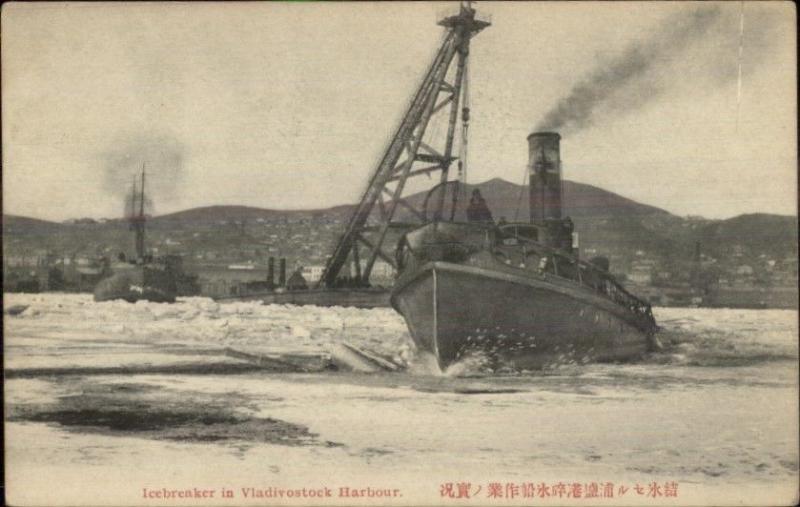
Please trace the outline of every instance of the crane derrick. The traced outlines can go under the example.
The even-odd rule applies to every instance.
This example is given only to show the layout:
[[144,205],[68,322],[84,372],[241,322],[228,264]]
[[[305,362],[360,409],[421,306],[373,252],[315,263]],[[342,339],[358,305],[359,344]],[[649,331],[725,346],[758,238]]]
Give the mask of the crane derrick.
[[[331,256],[320,279],[320,285],[333,287],[343,268],[351,261],[354,268],[356,285],[367,285],[375,262],[379,258],[396,268],[395,256],[384,249],[389,230],[410,225],[394,220],[398,207],[402,207],[417,224],[427,220],[423,213],[402,197],[408,178],[440,174],[439,182],[447,182],[451,163],[458,158],[453,156],[455,130],[459,114],[459,106],[464,87],[471,37],[491,23],[476,18],[475,10],[467,2],[460,5],[458,13],[445,17],[437,23],[447,30],[442,44],[429,67],[402,120],[370,178],[368,185]],[[439,115],[447,118],[448,126],[444,141],[439,149],[424,140],[426,132],[432,118]],[[468,108],[460,110],[465,131],[469,115]],[[444,202],[444,193],[442,193],[435,214],[440,215]]]

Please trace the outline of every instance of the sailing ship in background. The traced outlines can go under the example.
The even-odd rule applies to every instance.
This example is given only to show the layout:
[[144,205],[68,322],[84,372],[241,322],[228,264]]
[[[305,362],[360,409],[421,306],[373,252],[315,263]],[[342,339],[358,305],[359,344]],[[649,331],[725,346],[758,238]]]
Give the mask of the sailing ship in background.
[[135,244],[135,257],[130,258],[121,253],[111,267],[112,274],[98,283],[94,291],[94,301],[124,300],[132,303],[141,300],[171,303],[175,302],[177,295],[190,295],[197,292],[196,278],[183,273],[182,257],[175,255],[168,255],[156,257],[146,251],[145,240],[146,225],[145,204],[146,200],[145,189],[145,167],[143,163],[139,190],[135,176],[132,188],[126,203],[126,212],[130,229],[134,232]]

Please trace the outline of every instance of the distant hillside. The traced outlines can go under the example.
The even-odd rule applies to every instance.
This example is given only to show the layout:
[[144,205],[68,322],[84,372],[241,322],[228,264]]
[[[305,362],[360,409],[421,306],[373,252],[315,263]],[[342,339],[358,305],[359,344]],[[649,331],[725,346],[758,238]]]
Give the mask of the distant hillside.
[[[565,180],[563,184],[564,208],[564,214],[574,219],[603,217],[638,216],[657,214],[662,215],[670,215],[667,211],[640,203],[594,186]],[[516,215],[518,220],[526,220],[529,215],[528,196],[528,187],[516,184],[498,178],[494,178],[476,186],[492,207],[495,217],[505,216],[507,220],[512,220]]]
[[[347,220],[356,207],[351,204],[322,209],[306,210],[279,210],[264,208],[225,205],[201,207],[155,217],[149,222],[156,227],[168,226],[212,224],[224,222],[239,221],[251,222],[259,220],[267,220],[299,218],[318,218]],[[564,181],[565,213],[574,218],[584,218],[658,215],[672,216],[665,210],[642,204],[593,186],[569,181]],[[495,178],[476,185],[467,185],[466,190],[467,196],[474,188],[478,188],[491,207],[495,218],[504,217],[508,220],[513,220],[516,215],[519,220],[526,220],[528,216],[528,203],[526,187]],[[407,201],[420,209],[428,192],[421,192],[406,197]],[[398,208],[398,217],[402,219],[411,216],[402,208]]]
[[728,251],[731,245],[739,244],[752,249],[757,247],[765,254],[774,258],[782,258],[788,256],[797,257],[798,232],[797,227],[798,223],[796,217],[765,214],[745,214],[726,220],[712,222],[697,231],[697,240],[702,241],[704,251],[716,257],[724,256]]
[[[190,209],[154,217],[148,223],[155,227],[169,227],[187,225],[213,224],[240,221],[270,220],[296,217],[338,219],[343,220],[349,218],[356,205],[341,205],[325,209],[307,210],[282,210],[234,205],[218,205]],[[591,219],[617,217],[646,216],[656,216],[678,218],[659,208],[643,204],[587,184],[565,181],[564,186],[565,215],[578,219],[587,218]],[[469,195],[473,188],[479,188],[496,218],[505,217],[507,221],[528,219],[528,206],[527,188],[498,178],[474,185],[467,185],[465,193]],[[11,233],[52,232],[90,224],[66,224],[13,215],[4,215],[3,229]],[[428,192],[421,192],[407,197],[407,201],[420,209]],[[401,207],[397,209],[400,216],[409,216]],[[110,224],[120,223],[120,220],[110,220]]]
[[224,205],[200,207],[155,217],[150,220],[149,224],[156,228],[167,228],[181,226],[209,226],[215,224],[237,222],[254,223],[260,221],[312,219],[323,219],[330,220],[335,219],[344,220],[349,217],[355,207],[351,205],[342,205],[330,208],[317,210],[279,210],[246,206]]
[[[658,215],[671,216],[667,211],[639,203],[591,185],[567,181],[563,181],[564,209],[565,216],[570,216],[574,219],[591,218],[602,218]],[[527,186],[518,185],[499,178],[495,178],[475,185],[466,185],[464,193],[467,199],[474,188],[479,189],[490,208],[495,219],[504,218],[508,221],[526,221],[529,217],[528,194]],[[406,200],[417,208],[421,208],[428,192],[409,195]],[[406,212],[400,212],[403,217],[411,216]]]
[[211,206],[195,208],[155,217],[149,221],[149,224],[156,226],[175,226],[197,224],[212,224],[221,222],[263,219],[273,218],[282,213],[281,211],[247,206],[224,206]]
[[60,223],[43,220],[21,216],[13,215],[3,215],[2,221],[3,235],[32,235],[56,233],[68,230],[68,226]]
[[[732,251],[744,252],[734,262],[752,261],[763,255],[773,259],[797,256],[797,218],[765,214],[744,215],[725,220],[686,219],[587,184],[564,181],[565,215],[572,217],[579,235],[581,248],[616,257],[625,265],[639,250],[652,257],[687,262],[691,260],[695,242],[701,242],[703,252],[716,258],[733,262]],[[283,255],[297,256],[304,262],[319,264],[329,254],[356,205],[342,205],[331,208],[315,210],[280,210],[243,206],[212,206],[191,209],[152,218],[148,223],[148,242],[175,251],[189,253],[230,251],[244,244],[270,252],[281,251]],[[131,251],[132,237],[124,220],[112,220],[105,223],[64,224],[5,214],[3,221],[5,243],[21,249],[47,248],[57,251]],[[496,219],[527,221],[528,199],[526,187],[496,178],[464,189],[467,197],[473,188],[479,188]],[[409,195],[405,200],[421,209],[427,193]],[[411,220],[412,214],[399,206],[396,218],[401,221]]]

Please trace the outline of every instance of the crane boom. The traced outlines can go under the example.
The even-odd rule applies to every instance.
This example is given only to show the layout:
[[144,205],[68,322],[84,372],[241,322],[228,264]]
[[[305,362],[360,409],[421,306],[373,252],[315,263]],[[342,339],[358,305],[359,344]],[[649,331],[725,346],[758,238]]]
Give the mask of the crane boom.
[[[371,272],[378,258],[395,267],[394,256],[383,250],[389,230],[404,224],[393,220],[398,207],[403,207],[414,220],[425,221],[424,214],[402,197],[408,178],[440,172],[441,183],[447,181],[450,164],[457,158],[453,156],[454,135],[459,112],[459,105],[472,36],[491,24],[487,20],[477,19],[475,10],[467,2],[460,4],[458,13],[443,18],[437,23],[447,29],[443,42],[430,65],[403,118],[371,176],[368,185],[327,263],[319,284],[329,287],[337,287],[343,269],[349,261],[353,263],[353,285],[368,285]],[[431,118],[438,114],[447,115],[448,127],[442,147],[438,150],[423,140]],[[440,215],[444,195],[435,214]],[[369,225],[371,217],[378,225]],[[365,249],[365,256],[360,253],[361,247]],[[455,60],[455,71],[450,71]]]

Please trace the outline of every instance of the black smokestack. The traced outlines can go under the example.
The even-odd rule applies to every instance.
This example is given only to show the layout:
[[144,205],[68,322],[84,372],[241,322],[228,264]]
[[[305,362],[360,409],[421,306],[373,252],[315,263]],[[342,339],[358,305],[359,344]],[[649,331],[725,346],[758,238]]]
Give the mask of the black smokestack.
[[560,134],[553,132],[536,132],[528,135],[529,151],[529,192],[530,218],[532,223],[541,223],[549,219],[558,219],[562,218],[561,184]]
[[577,83],[546,115],[534,130],[559,131],[563,133],[573,133],[593,125],[596,113],[602,109],[604,117],[619,115],[635,110],[650,102],[663,91],[666,84],[663,79],[653,78],[651,71],[671,58],[675,58],[693,42],[699,39],[720,16],[719,6],[705,6],[688,13],[682,13],[669,17],[650,38],[628,47],[623,53],[609,61],[602,62]]
[[281,256],[279,263],[279,283],[278,281],[279,286],[284,287],[286,284],[286,258]]

